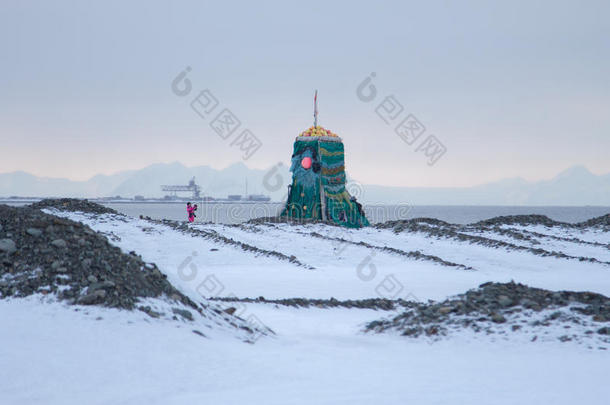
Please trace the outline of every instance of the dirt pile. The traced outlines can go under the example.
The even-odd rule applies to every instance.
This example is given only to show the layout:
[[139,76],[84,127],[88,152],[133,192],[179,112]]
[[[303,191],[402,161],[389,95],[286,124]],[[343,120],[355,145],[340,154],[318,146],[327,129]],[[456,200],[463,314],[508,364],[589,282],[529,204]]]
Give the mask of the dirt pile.
[[[47,294],[54,293],[60,299],[79,304],[97,304],[110,307],[133,309],[140,297],[158,297],[164,294],[195,309],[196,305],[174,288],[154,263],[146,263],[133,252],[129,254],[124,253],[117,247],[111,245],[106,237],[80,223],[46,214],[30,207],[11,207],[0,204],[0,297],[16,296],[21,297],[37,293]],[[70,208],[83,207],[97,211],[104,211],[104,207],[83,203],[69,203]]]
[[[376,332],[397,331],[406,336],[416,337],[423,335],[429,336],[446,335],[453,331],[466,328],[479,332],[496,333],[495,325],[508,326],[503,330],[515,332],[528,325],[546,327],[558,324],[584,325],[590,334],[610,335],[610,298],[597,293],[565,291],[555,292],[515,283],[496,283],[488,282],[477,288],[440,302],[419,303],[411,302],[405,311],[391,319],[373,321],[366,326],[366,330]],[[543,314],[542,320],[536,315]]]
[[110,208],[105,207],[99,204],[91,202],[86,199],[63,198],[61,199],[45,199],[31,205],[28,207],[35,209],[54,208],[65,211],[74,211],[98,214],[110,214],[123,215]]

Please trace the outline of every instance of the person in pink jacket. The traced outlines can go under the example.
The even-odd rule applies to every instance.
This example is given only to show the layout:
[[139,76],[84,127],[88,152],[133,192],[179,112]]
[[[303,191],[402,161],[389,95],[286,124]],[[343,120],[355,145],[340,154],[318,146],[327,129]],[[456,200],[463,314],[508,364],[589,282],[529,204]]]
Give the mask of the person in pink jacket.
[[196,216],[195,217],[195,212],[197,209],[197,205],[192,206],[190,202],[188,202],[187,205],[187,207],[188,221],[192,223],[194,220]]

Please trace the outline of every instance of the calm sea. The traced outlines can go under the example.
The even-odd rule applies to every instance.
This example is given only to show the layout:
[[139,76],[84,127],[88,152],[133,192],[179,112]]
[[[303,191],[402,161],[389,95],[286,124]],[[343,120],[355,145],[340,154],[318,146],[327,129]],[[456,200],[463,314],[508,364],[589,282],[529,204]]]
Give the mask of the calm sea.
[[[396,205],[365,205],[364,209],[370,222],[375,223],[404,218],[430,217],[458,224],[466,224],[498,216],[509,215],[541,214],[561,222],[579,222],[610,213],[610,207],[585,206],[581,207],[535,206],[418,206]],[[283,207],[282,203],[204,203],[199,205],[196,221],[223,223],[239,223],[253,218],[278,215]],[[164,203],[160,204],[144,203],[106,203],[105,205],[127,215],[134,216],[143,215],[158,219],[186,220],[186,215],[185,203]]]
[[[554,220],[572,223],[583,221],[610,213],[610,207],[590,206],[575,207],[547,206],[440,206],[376,205],[364,205],[367,217],[371,223],[375,223],[404,218],[430,217],[458,224],[466,224],[498,216],[536,214],[545,215]],[[196,221],[223,223],[239,223],[258,217],[279,215],[283,207],[283,203],[199,203]],[[157,219],[186,220],[186,214],[185,203],[121,203],[109,202],[104,205],[127,215],[137,217],[141,215]],[[8,203],[8,205],[19,206],[26,205],[23,203]]]

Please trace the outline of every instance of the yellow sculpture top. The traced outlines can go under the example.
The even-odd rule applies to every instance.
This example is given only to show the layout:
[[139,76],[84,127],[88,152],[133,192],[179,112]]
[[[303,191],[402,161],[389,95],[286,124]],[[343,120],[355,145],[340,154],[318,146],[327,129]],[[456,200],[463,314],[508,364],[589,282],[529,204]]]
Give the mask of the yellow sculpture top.
[[326,129],[321,126],[317,125],[319,126],[313,126],[308,129],[300,134],[299,136],[310,137],[322,136],[333,137],[338,137],[338,135],[329,130]]

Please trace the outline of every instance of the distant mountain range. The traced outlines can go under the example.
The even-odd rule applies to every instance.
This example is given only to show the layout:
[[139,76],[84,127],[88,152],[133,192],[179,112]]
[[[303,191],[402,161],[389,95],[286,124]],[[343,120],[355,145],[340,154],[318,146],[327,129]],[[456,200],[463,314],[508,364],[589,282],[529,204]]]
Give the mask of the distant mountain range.
[[[160,186],[167,184],[187,184],[190,178],[194,177],[203,190],[203,195],[215,197],[226,197],[230,194],[245,194],[247,185],[249,194],[267,194],[275,201],[283,201],[291,178],[288,168],[284,165],[276,165],[267,170],[251,169],[241,162],[220,170],[207,166],[189,167],[175,162],[167,164],[154,164],[139,170],[125,171],[110,175],[97,175],[86,181],[72,181],[67,179],[37,177],[22,171],[0,174],[0,197],[18,196],[41,197],[105,197],[112,196],[133,197],[137,195],[148,197],[164,197]],[[374,185],[360,185],[350,180],[348,189],[363,202],[390,204],[405,203],[415,205],[591,205],[610,206],[610,174],[594,175],[583,166],[576,166],[566,170],[549,180],[529,182],[521,178],[511,178],[472,187],[454,188],[393,187]]]
[[594,175],[583,166],[575,166],[560,173],[550,180],[529,182],[521,178],[515,178],[505,179],[473,187],[455,188],[413,188],[405,187],[365,186],[366,194],[380,200],[396,202],[401,200],[414,205],[535,205],[580,206],[588,205],[605,206],[610,206],[610,173],[602,175]]

